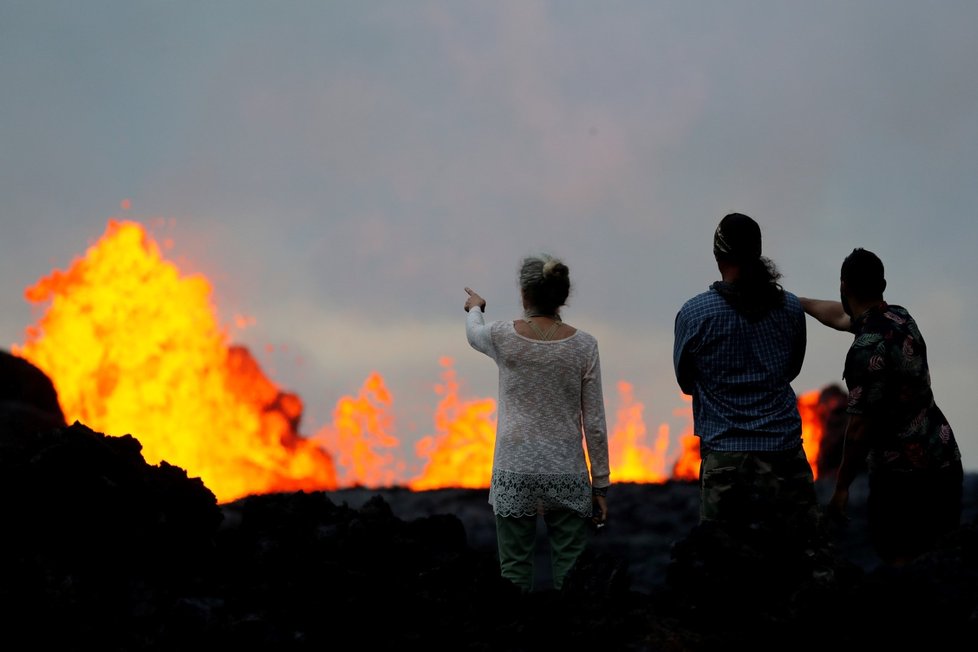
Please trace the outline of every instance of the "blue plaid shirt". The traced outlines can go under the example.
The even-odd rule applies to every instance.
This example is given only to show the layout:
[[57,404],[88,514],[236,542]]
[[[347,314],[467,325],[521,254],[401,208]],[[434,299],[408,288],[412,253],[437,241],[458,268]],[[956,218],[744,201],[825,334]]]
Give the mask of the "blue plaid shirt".
[[673,359],[676,377],[683,392],[692,396],[694,430],[704,448],[721,451],[777,451],[791,449],[801,444],[801,421],[796,395],[790,384],[800,374],[807,343],[805,314],[796,295],[785,291],[783,307],[773,310],[757,322],[751,323],[734,310],[718,292],[712,288],[687,301],[676,315]]

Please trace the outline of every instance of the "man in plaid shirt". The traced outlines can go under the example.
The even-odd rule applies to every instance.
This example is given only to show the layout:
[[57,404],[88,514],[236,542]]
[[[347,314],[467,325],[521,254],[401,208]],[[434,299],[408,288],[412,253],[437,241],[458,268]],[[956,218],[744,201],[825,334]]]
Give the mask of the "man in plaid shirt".
[[684,304],[675,318],[674,369],[681,390],[692,397],[694,432],[700,441],[701,523],[719,524],[733,533],[771,532],[806,544],[817,534],[820,513],[814,487],[814,475],[802,446],[802,422],[792,384],[802,368],[807,342],[805,314],[797,296],[783,289],[778,282],[781,276],[773,262],[762,255],[760,226],[746,214],[730,213],[721,220],[714,234],[714,255],[722,278]]

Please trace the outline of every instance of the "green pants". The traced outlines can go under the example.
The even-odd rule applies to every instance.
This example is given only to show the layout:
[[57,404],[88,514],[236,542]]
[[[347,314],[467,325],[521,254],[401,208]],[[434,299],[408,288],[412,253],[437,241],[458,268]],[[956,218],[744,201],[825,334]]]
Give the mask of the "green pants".
[[[497,515],[495,519],[498,551],[501,575],[518,586],[525,592],[532,591],[534,583],[534,563],[537,535],[537,516],[506,517]],[[547,530],[554,589],[560,589],[567,574],[588,544],[590,536],[589,519],[569,510],[549,510],[542,516]]]

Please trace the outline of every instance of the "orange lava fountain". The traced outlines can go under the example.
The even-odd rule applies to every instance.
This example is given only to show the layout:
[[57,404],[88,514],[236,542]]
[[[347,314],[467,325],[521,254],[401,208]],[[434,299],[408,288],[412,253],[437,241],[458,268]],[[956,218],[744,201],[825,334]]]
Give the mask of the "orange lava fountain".
[[26,344],[12,347],[12,352],[31,361],[53,380],[65,417],[112,436],[131,434],[142,443],[144,458],[152,465],[164,460],[202,478],[220,502],[229,501],[248,494],[288,491],[306,487],[333,488],[338,484],[331,457],[294,431],[303,406],[300,397],[283,392],[264,376],[246,349],[228,346],[227,335],[216,325],[209,281],[200,276],[181,276],[177,267],[163,259],[158,246],[136,222],[110,221],[105,235],[66,271],[54,271],[25,292],[29,302],[52,302],[38,326],[28,328]]
[[[691,481],[698,481],[701,461],[698,439],[691,428],[680,437],[680,453],[673,466],[672,473],[673,479]],[[680,396],[688,406],[677,411],[687,416],[692,424],[692,417],[691,396],[681,394]]]

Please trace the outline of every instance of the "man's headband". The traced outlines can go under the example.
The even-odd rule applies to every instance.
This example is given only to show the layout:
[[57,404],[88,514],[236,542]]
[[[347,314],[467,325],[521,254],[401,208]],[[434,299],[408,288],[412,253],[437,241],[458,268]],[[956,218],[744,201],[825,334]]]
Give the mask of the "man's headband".
[[744,262],[761,258],[761,238],[760,229],[756,222],[748,216],[736,212],[723,217],[714,234],[713,250],[716,257],[740,262]]

